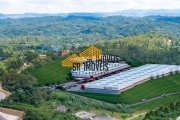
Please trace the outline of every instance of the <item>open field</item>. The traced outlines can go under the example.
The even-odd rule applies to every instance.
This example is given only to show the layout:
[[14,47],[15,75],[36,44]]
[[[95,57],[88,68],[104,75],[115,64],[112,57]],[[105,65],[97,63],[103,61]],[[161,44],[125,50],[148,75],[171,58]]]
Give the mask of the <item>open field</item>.
[[[149,102],[139,105],[132,107],[134,110],[138,112],[138,111],[142,113],[146,112],[145,111],[147,112],[151,110],[155,110],[155,109],[165,105],[171,104],[170,103],[175,101],[180,100],[179,97],[180,99],[180,95],[172,95],[174,96],[169,96],[156,100]],[[146,115],[141,115],[141,117],[138,116],[130,120],[142,120],[142,118]],[[174,117],[173,120],[176,120]]]
[[141,100],[146,98],[147,99],[162,95],[163,94],[171,93],[176,92],[180,92],[180,74],[175,74],[173,75],[169,75],[169,76],[157,79],[148,81],[137,86],[124,92],[119,95],[115,95],[103,94],[96,93],[78,92],[74,92],[74,93],[85,96],[96,99],[112,103],[121,103],[132,104],[141,101]]
[[172,102],[176,102],[174,101],[180,100],[180,95],[171,95],[173,96],[168,96],[160,99],[151,101],[152,102],[143,103],[143,104],[132,107],[134,110],[138,111],[143,110],[148,111],[153,110],[162,106],[170,104]]
[[71,75],[70,72],[70,70],[73,68],[63,67],[62,66],[62,60],[57,60],[59,61],[56,61],[52,63],[47,64],[43,66],[40,68],[30,71],[29,72],[37,79],[39,84],[42,85],[55,83],[57,84],[58,82],[61,83],[67,82],[66,79],[67,78]]

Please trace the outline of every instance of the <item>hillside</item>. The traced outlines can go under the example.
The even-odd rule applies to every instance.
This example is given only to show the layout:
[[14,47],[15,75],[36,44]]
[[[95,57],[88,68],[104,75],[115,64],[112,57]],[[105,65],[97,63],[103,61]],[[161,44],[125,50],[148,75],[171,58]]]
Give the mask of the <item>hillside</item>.
[[[118,55],[123,59],[126,61],[133,67],[141,66],[141,65],[149,63],[164,64],[180,64],[180,60],[179,51],[180,51],[179,46],[175,45],[179,39],[174,38],[170,38],[174,40],[170,43],[170,44],[166,42],[170,39],[165,35],[157,34],[144,34],[142,35],[133,36],[129,37],[125,37],[117,39],[113,39],[109,41],[100,41],[95,44],[94,44],[98,49],[102,50],[103,54],[113,54],[111,53]],[[53,62],[42,66],[42,67],[32,70],[30,72],[38,81],[39,85],[54,84],[67,82],[67,78],[71,77],[70,76],[70,72],[71,68],[68,68],[62,67],[61,62],[63,61],[60,60]],[[70,52],[81,52],[86,49],[80,46],[79,48],[73,51],[73,50]]]
[[40,68],[33,70],[30,71],[31,74],[37,79],[40,86],[42,85],[45,86],[43,85],[59,84],[67,82],[68,81],[66,80],[71,78],[71,75],[70,70],[73,68],[68,68],[62,67],[62,60],[58,60],[58,61],[45,65]]
[[109,13],[104,12],[98,13],[99,12],[93,13],[76,12],[74,13],[59,13],[55,14],[45,13],[32,13],[16,14],[0,14],[0,19],[5,19],[9,18],[11,19],[28,18],[37,17],[54,16],[58,16],[65,17],[70,15],[77,16],[89,16],[94,17],[111,16],[115,16],[119,15],[124,16],[128,16],[139,17],[155,15],[168,16],[178,16],[180,15],[179,12],[180,10],[178,9],[151,9],[147,10],[139,9],[126,9],[128,10],[124,10],[113,12],[107,12]]
[[142,34],[150,32],[157,32],[171,34],[180,35],[178,31],[179,31],[180,25],[175,22],[175,24],[173,20],[168,20],[167,22],[167,19],[175,19],[175,17],[161,17],[161,21],[158,20],[160,16],[142,17],[143,18],[135,17],[116,16],[108,17],[103,17],[81,16],[77,16],[69,15],[71,16],[63,17],[56,16],[46,17],[38,17],[19,19],[8,19],[0,20],[0,28],[1,26],[0,33],[0,37],[7,38],[5,37],[10,37],[29,36],[27,35],[34,36],[44,36],[53,37],[57,36],[65,38],[65,37],[70,38],[70,37],[77,41],[79,37],[83,39],[81,40],[91,39],[90,36],[85,38],[82,36],[87,35],[92,35],[93,38],[95,38],[94,35],[98,35],[99,39],[97,40],[104,39],[108,39],[115,38],[132,35]]
[[102,50],[104,54],[113,54],[111,53],[118,55],[123,59],[129,63],[131,65],[136,67],[137,66],[142,65],[147,63],[166,64],[180,64],[180,48],[179,50],[180,41],[178,37],[170,37],[166,35],[158,34],[143,34],[141,35],[137,35],[115,39],[113,39],[109,41],[102,41],[95,43],[96,47]]

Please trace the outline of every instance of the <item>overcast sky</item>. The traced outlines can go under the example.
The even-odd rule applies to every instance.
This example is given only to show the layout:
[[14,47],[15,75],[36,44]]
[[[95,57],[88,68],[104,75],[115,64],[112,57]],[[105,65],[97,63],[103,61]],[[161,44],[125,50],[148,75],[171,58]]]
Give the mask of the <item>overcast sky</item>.
[[0,13],[6,14],[23,13],[60,13],[79,12],[111,12],[118,11],[126,9],[175,9],[180,8],[180,0],[0,0]]

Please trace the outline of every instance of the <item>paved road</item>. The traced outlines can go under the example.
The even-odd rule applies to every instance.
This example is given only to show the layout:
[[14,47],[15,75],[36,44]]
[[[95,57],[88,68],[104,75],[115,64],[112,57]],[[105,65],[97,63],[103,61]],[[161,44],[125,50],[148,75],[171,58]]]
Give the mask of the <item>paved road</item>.
[[0,92],[0,101],[5,98],[5,95],[4,94]]

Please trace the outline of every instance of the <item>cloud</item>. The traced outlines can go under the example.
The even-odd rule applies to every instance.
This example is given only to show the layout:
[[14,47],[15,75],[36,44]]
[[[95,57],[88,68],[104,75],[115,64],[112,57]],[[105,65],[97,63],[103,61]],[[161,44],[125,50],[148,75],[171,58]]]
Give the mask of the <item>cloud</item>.
[[8,5],[8,2],[4,0],[0,0],[0,6]]
[[10,14],[15,13],[24,13],[28,12],[35,13],[59,13],[78,12],[109,12],[118,11],[126,9],[175,9],[179,8],[180,10],[180,0],[132,0],[0,0],[0,13]]

